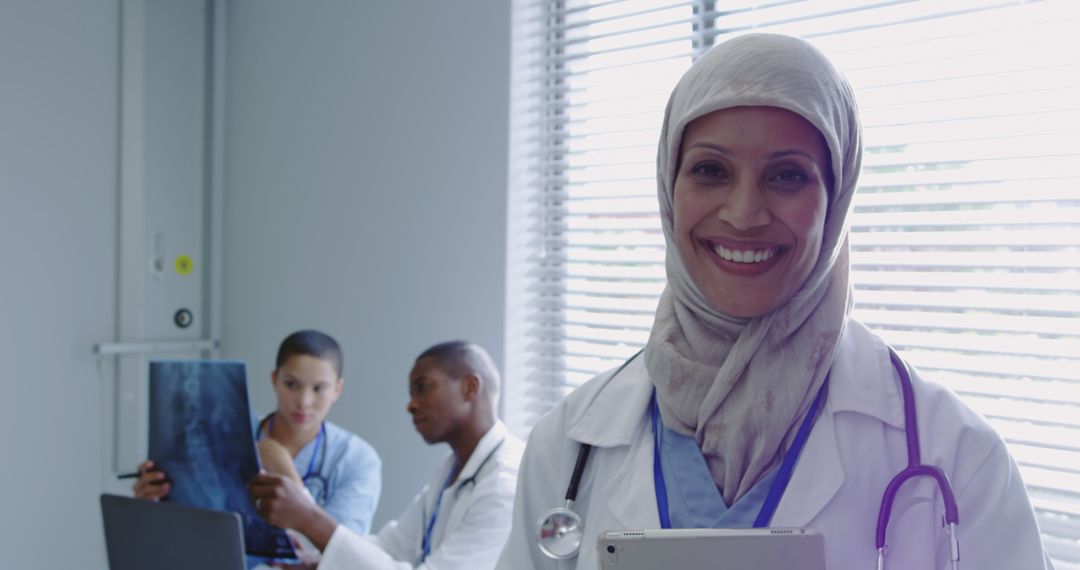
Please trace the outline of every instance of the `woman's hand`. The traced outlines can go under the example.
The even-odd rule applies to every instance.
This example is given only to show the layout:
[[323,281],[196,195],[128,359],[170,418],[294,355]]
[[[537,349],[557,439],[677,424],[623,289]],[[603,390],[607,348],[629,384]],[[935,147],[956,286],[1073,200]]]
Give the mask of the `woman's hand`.
[[132,488],[135,497],[143,499],[154,500],[156,501],[168,495],[171,490],[171,481],[166,473],[162,470],[155,467],[153,461],[148,460],[139,465],[137,470],[140,474]]
[[272,525],[283,528],[291,528],[303,534],[320,550],[324,549],[337,526],[337,522],[313,501],[302,483],[287,476],[267,473],[261,473],[251,480],[248,486],[255,508],[259,515]]

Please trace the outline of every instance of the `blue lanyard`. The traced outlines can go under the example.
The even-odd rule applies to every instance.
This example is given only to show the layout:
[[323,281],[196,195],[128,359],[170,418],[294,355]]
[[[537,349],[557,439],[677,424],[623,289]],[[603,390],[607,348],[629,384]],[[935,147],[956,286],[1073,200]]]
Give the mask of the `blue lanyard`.
[[[320,429],[317,435],[311,457],[305,473],[301,479],[306,482],[309,477],[311,477],[319,451],[325,437],[326,430],[325,427],[325,422],[322,422]],[[266,430],[262,432],[264,437],[272,432],[274,415],[272,414],[266,419]]]
[[425,530],[422,540],[422,556],[419,562],[423,562],[430,555],[431,547],[431,537],[434,525],[437,519],[441,504],[441,500],[445,491],[449,488],[456,470],[456,464],[448,474],[447,478],[442,489],[436,499],[431,516]]
[[[815,419],[827,394],[828,378],[826,378],[804,419],[794,441],[785,456],[754,523],[754,528],[763,528],[768,526],[792,476],[795,464],[807,440]],[[659,410],[654,390],[652,402],[652,426],[654,438],[654,463],[653,468],[655,492],[661,527],[667,529],[671,527],[666,485],[661,466],[659,430]]]

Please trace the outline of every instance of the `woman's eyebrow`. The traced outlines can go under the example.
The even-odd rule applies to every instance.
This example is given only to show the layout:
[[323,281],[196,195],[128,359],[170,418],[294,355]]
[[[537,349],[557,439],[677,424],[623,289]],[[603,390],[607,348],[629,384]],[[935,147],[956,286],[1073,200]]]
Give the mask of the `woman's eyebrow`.
[[705,148],[729,156],[734,155],[734,152],[728,148],[722,145],[701,141],[689,145],[688,149],[695,148]]
[[[809,152],[798,148],[789,148],[787,149],[781,149],[771,152],[766,155],[766,159],[773,160],[787,156],[794,155],[802,156],[812,161],[815,159]],[[703,141],[699,141],[689,145],[688,149],[697,148],[704,148],[729,156],[735,156],[734,151],[722,145]]]
[[771,160],[791,155],[797,155],[802,156],[812,161],[816,160],[810,153],[801,149],[792,148],[790,149],[783,149],[770,152],[766,157]]

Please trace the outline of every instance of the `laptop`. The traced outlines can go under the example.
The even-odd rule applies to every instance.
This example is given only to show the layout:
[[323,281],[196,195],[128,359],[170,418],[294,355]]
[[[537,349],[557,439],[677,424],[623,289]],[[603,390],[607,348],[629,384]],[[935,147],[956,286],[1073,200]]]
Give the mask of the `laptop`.
[[601,570],[696,570],[706,568],[710,570],[825,570],[824,541],[820,532],[803,528],[763,528],[759,529],[670,529],[605,531],[599,538],[598,545]]
[[102,493],[100,498],[109,566],[110,570],[143,570],[152,568],[158,570],[246,570],[243,530],[240,516],[233,512],[208,510],[164,502],[157,502]]

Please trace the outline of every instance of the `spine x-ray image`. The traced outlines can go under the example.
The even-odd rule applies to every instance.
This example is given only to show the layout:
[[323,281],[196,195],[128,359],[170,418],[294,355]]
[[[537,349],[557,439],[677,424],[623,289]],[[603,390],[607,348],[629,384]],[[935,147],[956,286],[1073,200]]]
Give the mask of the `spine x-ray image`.
[[283,530],[271,526],[257,515],[245,485],[259,470],[247,390],[245,363],[234,361],[156,361],[150,363],[149,458],[167,473],[173,485],[167,500],[191,506],[237,512],[243,518],[245,545],[248,554],[279,560],[296,558],[289,539]]

